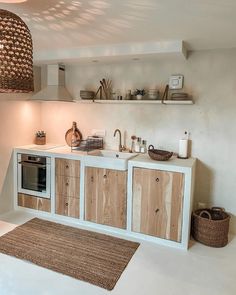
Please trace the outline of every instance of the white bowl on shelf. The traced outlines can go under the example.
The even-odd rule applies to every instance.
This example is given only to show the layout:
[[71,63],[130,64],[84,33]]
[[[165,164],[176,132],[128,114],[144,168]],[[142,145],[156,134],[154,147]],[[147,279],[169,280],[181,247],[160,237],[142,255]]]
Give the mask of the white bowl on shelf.
[[147,99],[152,100],[157,100],[159,97],[159,91],[155,89],[149,89],[147,95]]

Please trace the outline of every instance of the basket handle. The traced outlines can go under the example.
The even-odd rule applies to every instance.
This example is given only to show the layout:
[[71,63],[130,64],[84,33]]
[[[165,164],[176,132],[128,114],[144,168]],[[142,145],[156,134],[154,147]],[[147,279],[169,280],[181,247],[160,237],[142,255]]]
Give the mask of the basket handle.
[[211,221],[212,218],[211,215],[207,210],[204,210],[200,212],[199,216],[202,217],[202,213],[203,215],[205,213]]
[[153,150],[154,148],[154,146],[153,145],[149,145],[148,148],[148,150]]
[[211,210],[216,211],[223,212],[226,210],[224,208],[220,207],[212,207]]

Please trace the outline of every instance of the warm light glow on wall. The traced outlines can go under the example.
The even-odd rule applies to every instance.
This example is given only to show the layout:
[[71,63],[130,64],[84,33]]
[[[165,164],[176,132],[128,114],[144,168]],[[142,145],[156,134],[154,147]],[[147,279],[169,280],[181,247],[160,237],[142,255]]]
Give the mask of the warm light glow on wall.
[[22,115],[22,117],[29,118],[27,117],[31,115],[31,105],[30,103],[26,101],[27,102],[22,102],[21,110],[19,107],[19,111]]
[[28,0],[0,0],[0,3],[18,3],[25,2]]

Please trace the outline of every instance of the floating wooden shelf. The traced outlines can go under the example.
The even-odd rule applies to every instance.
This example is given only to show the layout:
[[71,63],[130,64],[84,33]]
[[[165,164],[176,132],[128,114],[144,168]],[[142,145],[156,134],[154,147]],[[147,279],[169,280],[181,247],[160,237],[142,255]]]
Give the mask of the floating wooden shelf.
[[161,100],[93,100],[85,100],[79,99],[74,102],[87,104],[91,103],[108,104],[157,104],[176,105],[191,105],[195,103],[191,100],[166,100],[162,102]]

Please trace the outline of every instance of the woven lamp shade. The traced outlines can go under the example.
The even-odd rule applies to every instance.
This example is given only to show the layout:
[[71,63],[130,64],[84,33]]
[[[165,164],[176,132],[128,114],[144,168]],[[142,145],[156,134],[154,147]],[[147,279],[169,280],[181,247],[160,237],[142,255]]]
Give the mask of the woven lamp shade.
[[26,25],[22,20],[22,19],[13,13],[5,10],[0,9],[0,93],[26,93],[34,91],[33,74],[33,49],[31,33]]

